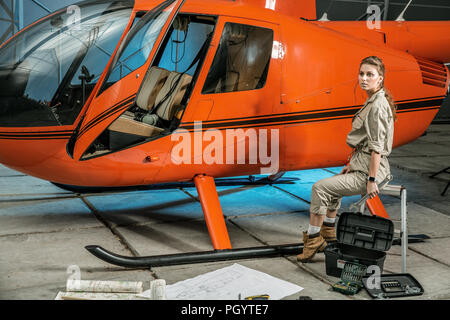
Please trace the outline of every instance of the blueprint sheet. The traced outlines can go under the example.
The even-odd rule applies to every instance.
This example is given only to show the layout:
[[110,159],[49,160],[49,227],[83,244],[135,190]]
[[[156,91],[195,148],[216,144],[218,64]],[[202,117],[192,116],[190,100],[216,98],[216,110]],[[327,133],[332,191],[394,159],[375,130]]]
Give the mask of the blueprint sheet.
[[[230,266],[170,285],[166,285],[166,297],[170,300],[238,300],[239,294],[243,300],[246,297],[255,295],[268,294],[271,300],[278,300],[303,290],[302,287],[274,277],[262,272],[248,268],[238,264],[234,264]],[[150,298],[150,289],[137,296]]]

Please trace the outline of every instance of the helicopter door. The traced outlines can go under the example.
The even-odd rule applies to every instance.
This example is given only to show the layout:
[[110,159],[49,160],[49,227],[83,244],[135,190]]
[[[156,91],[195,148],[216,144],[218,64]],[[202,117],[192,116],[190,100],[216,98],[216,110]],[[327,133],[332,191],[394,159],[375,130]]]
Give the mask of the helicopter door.
[[164,37],[185,0],[167,0],[162,3],[139,19],[130,30],[120,45],[112,61],[101,86],[82,119],[79,123],[67,146],[68,152],[75,160],[79,160],[85,151],[104,130],[128,108],[135,103],[137,93],[141,85],[145,75]]
[[[227,152],[234,149],[235,154],[234,159],[221,159],[223,163],[230,163],[247,164],[238,167],[242,168],[244,173],[249,167],[260,166],[260,162],[254,163],[254,152],[258,147],[250,144],[260,142],[262,135],[267,134],[267,143],[264,147],[270,154],[271,148],[271,129],[276,127],[277,122],[273,115],[273,110],[280,102],[280,90],[281,56],[279,52],[280,35],[278,25],[262,21],[223,16],[218,21],[216,35],[211,46],[217,49],[209,51],[192,96],[190,101],[196,101],[195,108],[187,108],[179,128],[192,132],[221,131]],[[237,141],[228,140],[233,134]],[[196,159],[191,159],[192,163],[197,163]],[[204,149],[203,157],[207,156]],[[237,151],[245,149],[244,153]],[[241,134],[245,139],[240,139]]]

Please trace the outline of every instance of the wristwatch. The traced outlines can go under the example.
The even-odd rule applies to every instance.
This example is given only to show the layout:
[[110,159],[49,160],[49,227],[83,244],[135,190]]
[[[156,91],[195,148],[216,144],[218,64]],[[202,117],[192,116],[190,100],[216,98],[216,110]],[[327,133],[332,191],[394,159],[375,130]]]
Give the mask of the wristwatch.
[[373,177],[369,176],[368,179],[369,182],[376,182],[376,181],[375,177]]

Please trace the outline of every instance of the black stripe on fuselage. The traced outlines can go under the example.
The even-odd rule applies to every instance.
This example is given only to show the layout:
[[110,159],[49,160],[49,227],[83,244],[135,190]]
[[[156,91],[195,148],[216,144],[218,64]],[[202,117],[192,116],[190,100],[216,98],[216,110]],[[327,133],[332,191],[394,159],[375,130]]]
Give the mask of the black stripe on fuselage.
[[19,137],[40,137],[59,136],[69,136],[69,138],[71,134],[70,133],[62,134],[55,133],[55,134],[34,134],[12,134],[0,133],[0,136],[4,136]]
[[[296,112],[284,113],[274,114],[255,116],[235,118],[222,119],[214,120],[205,120],[201,123],[219,123],[227,121],[240,120],[250,119],[269,118],[303,114],[308,113],[312,113],[328,111],[334,111],[351,109],[356,111],[360,109],[363,105],[357,105],[355,106],[350,106],[333,108],[325,109],[312,110]],[[400,105],[412,103],[421,103],[425,101],[434,101],[439,100],[437,101],[443,100],[446,96],[435,96],[431,97],[416,99],[402,100],[396,101],[397,105]],[[184,122],[180,125],[189,125],[194,124],[194,122]]]
[[117,113],[121,111],[126,107],[128,108],[133,101],[136,96],[137,95],[133,95],[119,102],[101,113],[89,121],[86,125],[81,128],[79,134],[78,132],[78,137],[79,137],[91,129],[99,123]]
[[[320,121],[337,120],[341,119],[352,118],[353,116],[362,106],[345,107],[330,109],[313,110],[293,113],[280,114],[274,115],[270,117],[264,116],[220,120],[214,120],[201,122],[202,130],[213,128],[217,129],[235,127],[244,127],[248,128],[260,126],[269,126]],[[428,100],[401,102],[397,103],[398,111],[399,113],[415,111],[422,111],[420,109],[433,107],[442,105],[443,100],[442,96],[441,98]],[[192,130],[196,129],[193,123],[191,122],[181,124],[180,129]]]
[[72,133],[72,131],[62,131],[60,132],[56,131],[54,132],[42,132],[14,133],[10,132],[8,133],[0,132],[0,139],[17,140],[35,140],[62,139],[69,139]]
[[[266,116],[261,116],[231,119],[224,120],[237,120],[235,121],[214,120],[202,122],[202,130],[213,128],[221,130],[234,127],[241,128],[263,127],[281,125],[297,124],[326,121],[347,119],[352,117],[361,106],[345,107],[330,109],[313,110],[293,113],[277,114],[270,117]],[[62,131],[21,132],[0,132],[0,139],[19,140],[38,140],[61,139],[69,139],[73,131],[67,129]],[[440,97],[431,97],[436,99],[417,101],[405,100],[405,102],[400,101],[397,103],[398,113],[414,112],[438,109],[445,97]],[[101,121],[99,116],[103,115],[102,118],[111,116],[113,114],[119,112],[121,107],[123,107],[125,102],[129,102],[130,97],[110,108],[89,122],[93,126],[93,120]],[[184,123],[179,129],[194,130],[194,125],[186,126],[190,123]]]

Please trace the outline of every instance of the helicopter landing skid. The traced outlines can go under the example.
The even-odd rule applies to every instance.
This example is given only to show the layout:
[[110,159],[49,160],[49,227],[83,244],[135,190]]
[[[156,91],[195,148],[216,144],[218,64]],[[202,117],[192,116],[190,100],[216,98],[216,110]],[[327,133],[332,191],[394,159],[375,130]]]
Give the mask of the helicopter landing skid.
[[151,267],[219,261],[240,259],[262,257],[276,256],[292,254],[300,254],[303,250],[303,243],[295,244],[266,246],[247,248],[232,249],[223,213],[220,204],[219,199],[213,177],[201,174],[194,177],[194,181],[202,208],[210,237],[214,250],[208,251],[165,255],[141,257],[128,257],[122,256],[112,253],[101,247],[93,245],[84,247],[91,253],[98,258],[112,264],[124,267],[133,268],[147,268]]
[[[118,255],[107,250],[99,246],[91,245],[85,247],[89,252],[98,258],[108,263],[126,268],[145,269],[155,267],[201,263],[245,259],[253,258],[270,257],[299,254],[303,252],[303,243],[291,244],[231,249],[219,250],[174,254],[137,257],[130,257]],[[423,242],[427,237],[424,235],[416,235],[417,238],[409,239],[409,242]],[[400,237],[393,239],[393,245],[400,245]]]
[[153,256],[137,257],[128,257],[115,254],[99,246],[91,245],[85,247],[91,254],[104,261],[114,265],[129,268],[147,268],[165,266],[201,263],[244,259],[251,258],[270,257],[286,255],[299,254],[303,251],[303,242],[296,244],[291,244],[243,248],[208,251],[174,254]]

